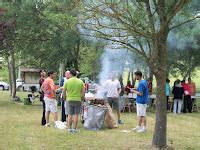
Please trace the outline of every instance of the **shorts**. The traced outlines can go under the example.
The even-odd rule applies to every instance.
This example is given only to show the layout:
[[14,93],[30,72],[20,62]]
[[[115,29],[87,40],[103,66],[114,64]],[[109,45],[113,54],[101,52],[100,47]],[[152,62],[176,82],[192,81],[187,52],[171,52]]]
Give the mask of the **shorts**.
[[107,97],[107,101],[111,107],[115,109],[119,109],[119,100],[120,99],[116,98]]
[[67,114],[70,115],[75,115],[80,114],[82,105],[82,102],[80,101],[66,101],[67,104],[66,105]]
[[146,112],[147,104],[142,104],[136,103],[137,115],[138,116],[146,116]]
[[51,99],[47,97],[44,97],[45,105],[45,110],[46,112],[50,112],[54,113],[57,112],[57,103],[56,99],[51,98],[53,99]]

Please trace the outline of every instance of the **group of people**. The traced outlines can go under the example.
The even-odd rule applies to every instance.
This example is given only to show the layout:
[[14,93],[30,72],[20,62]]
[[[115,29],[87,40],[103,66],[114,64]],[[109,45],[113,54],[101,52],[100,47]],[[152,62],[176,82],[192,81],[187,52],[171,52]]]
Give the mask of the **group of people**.
[[195,83],[191,81],[191,78],[188,78],[188,82],[186,84],[185,80],[180,81],[178,78],[174,83],[174,85],[172,91],[172,92],[174,96],[174,100],[173,111],[175,113],[181,113],[182,99],[183,97],[183,113],[188,113],[186,112],[192,113],[192,109],[194,101],[195,100],[191,97],[194,96],[195,96],[196,92],[196,87]]
[[[41,78],[40,79],[39,84],[40,82],[41,91],[41,95],[40,97],[43,104],[43,115],[41,124],[45,126],[50,127],[51,125],[49,121],[49,116],[51,112],[52,114],[55,122],[58,121],[58,115],[56,95],[56,91],[58,90],[62,90],[62,96],[63,100],[66,100],[66,106],[65,104],[66,112],[67,116],[68,114],[68,131],[71,132],[76,132],[78,131],[77,127],[78,123],[78,114],[80,113],[81,107],[81,101],[84,100],[85,92],[84,85],[83,81],[77,78],[77,71],[75,70],[69,70],[65,72],[67,83],[65,80],[62,87],[59,87],[54,84],[54,80],[56,76],[56,74],[53,70],[48,72],[48,76],[49,77],[45,78],[45,72],[43,69],[40,73]],[[73,127],[72,124],[72,120],[73,122]]]
[[[45,126],[51,126],[49,120],[49,116],[51,112],[55,122],[58,121],[57,105],[56,96],[56,90],[62,90],[62,98],[61,96],[62,101],[61,106],[62,110],[65,110],[65,114],[62,114],[61,120],[64,122],[67,114],[68,130],[70,132],[78,132],[78,116],[81,110],[82,102],[84,99],[85,93],[85,89],[84,82],[77,78],[77,74],[76,70],[67,70],[65,73],[65,77],[59,87],[54,84],[54,80],[57,74],[53,71],[48,71],[48,76],[49,77],[45,78],[46,73],[43,69],[40,73],[40,81],[39,81],[41,89],[41,94],[40,98],[43,104],[43,115],[41,124]],[[135,77],[139,82],[138,89],[131,89],[131,92],[137,95],[136,101],[137,103],[136,108],[137,106],[138,125],[132,130],[139,132],[146,132],[146,110],[148,99],[148,85],[146,81],[142,77],[142,72],[139,71],[135,72]],[[116,76],[110,76],[112,77],[103,84],[103,85],[106,90],[106,102],[117,111],[118,124],[123,124],[121,117],[119,103],[119,99],[121,90],[121,86],[119,81]]]

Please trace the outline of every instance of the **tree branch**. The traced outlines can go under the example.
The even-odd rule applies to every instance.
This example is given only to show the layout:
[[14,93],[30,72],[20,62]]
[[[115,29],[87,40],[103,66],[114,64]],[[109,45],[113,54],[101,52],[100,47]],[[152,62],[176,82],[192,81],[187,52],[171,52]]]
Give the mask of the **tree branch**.
[[172,30],[181,26],[185,24],[195,20],[199,18],[200,18],[200,16],[197,16],[197,17],[187,20],[177,25],[171,27],[169,30]]

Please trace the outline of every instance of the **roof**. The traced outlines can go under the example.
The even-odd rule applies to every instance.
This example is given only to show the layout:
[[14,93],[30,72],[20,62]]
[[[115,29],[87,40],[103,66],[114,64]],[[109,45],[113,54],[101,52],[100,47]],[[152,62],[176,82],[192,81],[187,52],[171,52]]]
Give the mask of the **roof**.
[[20,71],[23,72],[38,72],[39,73],[41,69],[35,68],[30,68],[20,67]]

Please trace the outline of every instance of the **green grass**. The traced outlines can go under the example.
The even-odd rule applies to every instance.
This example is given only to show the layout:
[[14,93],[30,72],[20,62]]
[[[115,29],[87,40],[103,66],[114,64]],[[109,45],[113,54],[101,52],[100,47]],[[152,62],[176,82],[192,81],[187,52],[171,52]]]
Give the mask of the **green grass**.
[[[44,127],[40,125],[42,108],[39,101],[32,105],[24,105],[21,103],[10,102],[9,97],[9,91],[0,91],[0,119],[1,117],[0,126],[0,149],[93,149],[138,149],[155,149],[151,147],[151,145],[155,122],[155,113],[148,111],[147,116],[147,123],[148,132],[144,134],[132,132],[130,133],[122,133],[122,130],[126,129],[130,130],[131,128],[135,127],[137,121],[135,113],[126,113],[122,114],[122,120],[124,121],[124,125],[119,126],[119,128],[115,129],[105,129],[98,131],[89,131],[84,129],[79,121],[80,133],[75,134],[69,133],[65,130],[60,130],[53,127],[49,128]],[[200,149],[200,118],[200,113],[196,113],[189,114],[185,114],[175,115],[172,113],[168,113],[167,138],[168,149]],[[21,98],[25,97],[27,93],[17,93]],[[51,116],[51,123],[53,123],[53,120]]]

